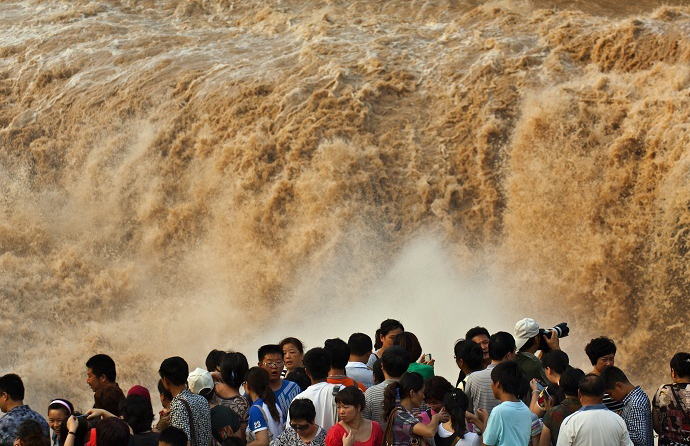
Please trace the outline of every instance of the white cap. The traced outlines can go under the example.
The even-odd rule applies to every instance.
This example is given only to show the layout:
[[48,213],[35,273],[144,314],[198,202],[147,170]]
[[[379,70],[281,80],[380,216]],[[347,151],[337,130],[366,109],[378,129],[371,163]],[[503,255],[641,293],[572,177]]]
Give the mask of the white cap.
[[[197,368],[189,374],[187,383],[190,391],[195,394],[201,394],[204,389],[210,390],[214,389],[214,383],[211,375],[208,371],[201,368]],[[209,392],[203,392],[205,394]]]
[[515,326],[515,334],[516,346],[518,350],[527,343],[529,339],[533,338],[539,334],[539,326],[536,321],[530,318],[526,318],[517,322]]

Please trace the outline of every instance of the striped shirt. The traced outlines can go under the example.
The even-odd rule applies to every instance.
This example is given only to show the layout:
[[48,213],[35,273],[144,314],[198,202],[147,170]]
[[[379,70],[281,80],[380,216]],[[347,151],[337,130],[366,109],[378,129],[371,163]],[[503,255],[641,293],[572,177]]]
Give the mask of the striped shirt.
[[469,399],[469,410],[476,414],[478,409],[483,409],[490,413],[500,402],[494,397],[492,389],[491,370],[498,364],[490,364],[486,369],[471,373],[466,379],[465,392]]
[[384,392],[386,387],[390,384],[399,380],[397,379],[387,379],[381,383],[368,388],[364,394],[366,404],[361,416],[367,419],[378,422],[379,424],[384,425],[383,412]]

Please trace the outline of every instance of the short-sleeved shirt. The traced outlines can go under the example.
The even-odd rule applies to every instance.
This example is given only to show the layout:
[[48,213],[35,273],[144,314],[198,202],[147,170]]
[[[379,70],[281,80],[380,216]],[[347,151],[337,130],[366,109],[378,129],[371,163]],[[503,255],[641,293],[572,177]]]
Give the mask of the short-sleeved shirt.
[[280,409],[282,413],[283,419],[283,423],[285,423],[286,419],[289,409],[290,404],[297,395],[302,392],[302,389],[294,382],[282,379],[282,383],[281,388],[275,391],[274,392],[276,398],[277,404]]
[[635,446],[654,446],[654,440],[650,400],[644,391],[638,385],[622,401],[625,405],[620,415],[625,421],[631,440]]
[[329,376],[327,379],[327,383],[345,386],[357,386],[362,392],[366,391],[367,387],[362,383],[356,381],[349,377],[345,376]]
[[[184,431],[189,439],[192,446],[206,446],[210,444],[211,440],[211,424],[210,407],[208,401],[202,396],[194,394],[186,388],[173,398],[170,405],[170,417],[171,425]],[[194,424],[195,438],[192,440],[190,424],[190,414],[183,401],[186,401],[191,411],[191,418]]]
[[421,422],[413,414],[400,404],[398,404],[394,410],[395,415],[392,428],[392,446],[409,446],[411,442],[413,434],[413,426]]
[[[380,446],[383,441],[383,432],[381,427],[376,421],[372,421],[371,435],[367,441],[361,442],[355,441],[354,446]],[[337,423],[329,430],[326,439],[326,446],[342,446],[343,444],[342,440],[347,430],[339,423]]]
[[557,442],[557,446],[633,446],[628,433],[625,423],[622,418],[610,410],[602,403],[583,407],[563,420],[561,425]]
[[308,443],[304,442],[296,431],[288,426],[285,429],[272,444],[272,446],[324,446],[325,444],[327,432],[319,426],[316,436]]
[[561,424],[566,417],[575,412],[581,408],[581,404],[578,398],[568,397],[562,403],[547,410],[543,418],[543,424],[550,430],[551,442],[554,446],[557,440]]
[[215,392],[212,402],[217,405],[225,406],[232,410],[239,416],[242,423],[248,422],[248,412],[250,404],[246,397],[241,395],[236,396],[228,398],[221,397]]
[[50,428],[47,422],[41,415],[34,411],[27,405],[22,405],[10,409],[0,420],[0,446],[12,446],[17,438],[17,429],[22,422],[27,419],[31,419],[38,422],[46,439],[50,439]]
[[370,387],[374,385],[373,376],[373,372],[366,364],[359,362],[355,362],[351,361],[347,363],[345,368],[346,374],[349,377],[363,384],[366,388]]
[[534,354],[527,352],[518,352],[515,359],[523,375],[528,379],[538,379],[544,387],[552,383],[547,378],[541,361]]
[[397,379],[387,379],[383,382],[368,388],[365,393],[365,407],[362,412],[362,416],[367,419],[378,422],[379,424],[383,424],[383,405],[385,388],[390,384],[397,381]]
[[653,399],[653,407],[658,411],[660,418],[660,434],[659,432],[660,444],[667,442],[690,443],[690,420],[684,420],[683,411],[690,413],[690,384],[684,383],[668,384],[660,386]]
[[484,444],[488,446],[520,446],[529,444],[532,430],[532,419],[531,412],[524,403],[520,401],[514,402],[508,401],[504,401],[494,408],[489,417],[483,437]]
[[477,409],[483,409],[490,413],[500,402],[499,400],[494,397],[492,389],[491,370],[498,364],[490,364],[486,369],[471,373],[466,379],[465,393],[467,394],[470,403],[469,407],[469,411],[476,413]]
[[263,400],[259,398],[252,405],[249,410],[249,419],[247,429],[247,438],[255,439],[256,433],[265,430],[269,430],[270,432],[269,438],[276,438],[284,431],[284,424],[281,409],[277,407],[279,414],[279,421],[277,421],[272,417],[268,407]]

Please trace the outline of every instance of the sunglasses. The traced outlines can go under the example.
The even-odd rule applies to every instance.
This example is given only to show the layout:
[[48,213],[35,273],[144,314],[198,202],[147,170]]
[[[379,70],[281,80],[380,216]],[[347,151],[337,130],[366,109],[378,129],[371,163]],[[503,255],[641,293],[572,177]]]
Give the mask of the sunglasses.
[[311,425],[307,424],[301,424],[303,425],[293,424],[291,422],[290,426],[293,430],[298,431],[306,431],[309,427]]

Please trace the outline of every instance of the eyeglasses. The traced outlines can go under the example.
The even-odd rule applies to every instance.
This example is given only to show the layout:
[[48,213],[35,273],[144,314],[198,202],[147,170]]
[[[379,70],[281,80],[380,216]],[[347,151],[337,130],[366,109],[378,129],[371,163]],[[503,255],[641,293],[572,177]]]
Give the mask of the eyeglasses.
[[280,362],[263,362],[262,365],[263,365],[270,368],[279,368],[283,366],[283,361],[278,361]]
[[298,431],[305,431],[309,428],[310,424],[301,424],[303,425],[294,424],[290,423],[290,426],[293,430]]

